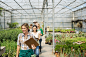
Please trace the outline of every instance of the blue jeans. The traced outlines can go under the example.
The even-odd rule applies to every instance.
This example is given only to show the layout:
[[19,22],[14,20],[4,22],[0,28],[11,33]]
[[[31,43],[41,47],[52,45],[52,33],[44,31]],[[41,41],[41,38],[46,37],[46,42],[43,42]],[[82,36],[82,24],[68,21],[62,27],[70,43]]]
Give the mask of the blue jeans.
[[39,47],[38,45],[34,51],[33,49],[34,54],[36,54],[36,57],[39,57]]
[[42,39],[40,39],[39,42],[40,46],[39,44],[40,51],[41,53],[41,47],[42,49],[41,45]]

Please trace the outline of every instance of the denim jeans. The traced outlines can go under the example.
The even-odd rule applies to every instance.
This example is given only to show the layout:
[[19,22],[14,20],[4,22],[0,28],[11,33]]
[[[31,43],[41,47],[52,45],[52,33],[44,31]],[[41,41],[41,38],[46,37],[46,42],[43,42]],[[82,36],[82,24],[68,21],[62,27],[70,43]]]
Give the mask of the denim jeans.
[[40,46],[39,44],[40,51],[41,53],[41,47],[42,49],[41,45],[42,39],[40,39],[39,42]]
[[33,49],[34,54],[36,54],[36,57],[39,57],[39,47],[38,45],[34,51]]

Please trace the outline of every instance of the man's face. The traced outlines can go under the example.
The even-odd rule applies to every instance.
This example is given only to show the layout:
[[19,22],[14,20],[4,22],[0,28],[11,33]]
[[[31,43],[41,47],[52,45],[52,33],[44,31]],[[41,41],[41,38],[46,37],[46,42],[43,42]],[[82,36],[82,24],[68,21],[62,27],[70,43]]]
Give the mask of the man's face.
[[29,27],[32,28],[32,26]]

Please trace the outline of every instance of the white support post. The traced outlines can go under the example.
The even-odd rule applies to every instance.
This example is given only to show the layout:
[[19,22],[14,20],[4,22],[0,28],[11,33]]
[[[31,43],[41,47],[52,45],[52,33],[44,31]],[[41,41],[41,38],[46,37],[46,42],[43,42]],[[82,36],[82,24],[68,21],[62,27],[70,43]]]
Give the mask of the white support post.
[[52,13],[53,18],[52,22],[53,20],[53,54],[54,52],[54,44],[55,46],[54,39],[54,0],[52,0],[52,4],[53,12],[52,10],[53,15]]

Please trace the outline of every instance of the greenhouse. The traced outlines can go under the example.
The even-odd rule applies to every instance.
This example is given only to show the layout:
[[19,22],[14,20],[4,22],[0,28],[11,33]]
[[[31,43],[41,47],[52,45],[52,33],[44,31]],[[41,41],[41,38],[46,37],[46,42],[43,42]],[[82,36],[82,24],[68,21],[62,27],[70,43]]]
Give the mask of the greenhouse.
[[[68,57],[86,57],[86,0],[0,0],[0,57],[34,57]],[[28,50],[26,55],[21,55],[24,54],[20,51],[25,51]],[[26,39],[29,42],[27,43],[26,44]],[[34,42],[31,40],[35,39]],[[23,41],[25,43],[22,43],[22,39]],[[28,44],[28,43],[30,43],[30,47]],[[23,35],[22,36],[22,37],[19,36]],[[30,36],[30,37],[28,36],[29,34]],[[20,50],[18,48],[19,46]],[[38,51],[35,50],[38,49]],[[30,52],[28,52],[28,51],[32,51]],[[36,32],[35,30],[36,27]],[[29,49],[27,48],[28,47],[29,47]],[[35,35],[36,33],[36,37]],[[25,49],[26,47],[27,49]],[[26,46],[27,45],[27,47]]]

